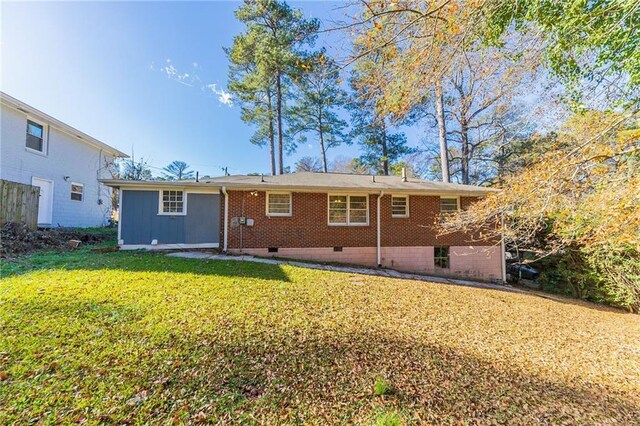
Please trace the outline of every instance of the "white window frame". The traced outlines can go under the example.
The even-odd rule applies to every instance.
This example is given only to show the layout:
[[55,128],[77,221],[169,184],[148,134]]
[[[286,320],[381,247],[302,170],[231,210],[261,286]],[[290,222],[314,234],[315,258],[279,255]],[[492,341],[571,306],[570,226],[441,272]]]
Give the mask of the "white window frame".
[[[30,116],[27,115],[25,125],[25,150],[32,153],[43,156],[48,156],[48,139],[49,129],[47,124],[41,121]],[[27,141],[26,141],[28,133],[27,134],[28,126],[28,122],[30,121],[38,125],[42,126],[43,132],[42,144],[43,150],[39,151],[26,146]]]
[[[183,189],[167,188],[158,190],[158,215],[171,216],[186,216],[187,212],[187,198],[188,193]],[[183,212],[164,212],[163,209],[164,205],[163,202],[163,192],[167,191],[182,192],[183,197],[182,198],[183,208]]]
[[[265,212],[266,216],[275,217],[291,217],[293,208],[292,203],[292,192],[266,192],[265,201]],[[269,213],[269,195],[289,195],[289,213]]]
[[[392,193],[391,198],[391,212],[392,218],[408,218],[410,214],[409,213],[409,202],[410,196],[408,195],[402,195],[398,194],[394,195]],[[406,201],[406,210],[405,214],[394,214],[393,211],[393,199],[395,198],[404,198]]]
[[[327,193],[327,222],[329,226],[369,226],[370,218],[370,209],[369,196],[368,194],[346,193]],[[330,222],[330,200],[329,202],[331,196],[341,196],[346,197],[347,211],[347,219],[346,223],[334,223]],[[350,209],[351,199],[352,196],[357,197],[365,197],[366,201],[366,223],[351,223],[350,219],[350,215],[351,207]]]
[[[70,198],[72,202],[73,201],[84,202],[84,184],[76,182],[71,182],[70,197],[75,193],[81,195],[81,199],[80,200],[76,200],[72,198]],[[82,192],[77,192],[73,191],[73,186],[79,186],[82,188]]]
[[455,211],[443,211],[442,209],[441,200],[444,199],[455,199],[456,201],[457,208],[456,208],[455,212],[460,211],[460,196],[441,196],[439,200],[439,207],[440,213],[452,213]]

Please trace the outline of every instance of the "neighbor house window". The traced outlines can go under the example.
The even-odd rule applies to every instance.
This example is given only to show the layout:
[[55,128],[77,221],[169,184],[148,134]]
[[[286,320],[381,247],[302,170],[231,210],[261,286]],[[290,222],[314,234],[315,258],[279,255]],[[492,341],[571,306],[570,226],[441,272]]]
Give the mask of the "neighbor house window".
[[165,190],[161,191],[162,196],[161,201],[161,214],[173,214],[180,215],[185,213],[185,196],[183,191],[177,190]]
[[367,225],[369,216],[368,207],[368,197],[365,195],[329,195],[328,202],[328,221],[330,225]]
[[45,152],[45,130],[44,125],[42,125],[30,120],[27,120],[26,139],[26,147],[32,150],[37,151],[43,153]]
[[71,200],[80,201],[84,200],[83,199],[83,193],[84,185],[79,183],[72,183],[71,186]]
[[449,251],[449,247],[434,247],[434,263],[436,267],[448,269],[450,264]]
[[292,212],[292,197],[290,193],[267,193],[266,210],[266,214],[269,216],[291,216]]
[[449,198],[440,198],[440,211],[443,213],[449,213],[458,211],[459,207],[458,202],[458,198],[456,197],[453,197]]
[[392,213],[392,217],[409,217],[408,204],[408,196],[392,196],[391,201]]

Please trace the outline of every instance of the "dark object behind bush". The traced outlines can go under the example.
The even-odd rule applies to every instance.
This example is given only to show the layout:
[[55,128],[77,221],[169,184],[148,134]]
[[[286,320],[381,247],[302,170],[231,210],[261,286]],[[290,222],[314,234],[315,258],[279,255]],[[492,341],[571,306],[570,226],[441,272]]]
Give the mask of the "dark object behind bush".
[[513,263],[508,266],[508,273],[516,279],[523,279],[534,280],[538,278],[540,274],[538,270],[530,265],[519,263]]

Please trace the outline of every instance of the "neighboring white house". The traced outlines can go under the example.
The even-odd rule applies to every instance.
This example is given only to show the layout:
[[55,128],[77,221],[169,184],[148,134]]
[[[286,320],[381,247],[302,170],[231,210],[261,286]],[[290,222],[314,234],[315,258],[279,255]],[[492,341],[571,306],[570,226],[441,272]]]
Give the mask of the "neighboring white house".
[[108,167],[116,157],[128,157],[124,153],[0,91],[1,108],[0,135],[0,179],[38,186],[41,193],[38,214],[38,224],[44,226],[84,227],[89,226],[101,226],[107,224],[111,216],[111,189],[97,180],[112,177]]

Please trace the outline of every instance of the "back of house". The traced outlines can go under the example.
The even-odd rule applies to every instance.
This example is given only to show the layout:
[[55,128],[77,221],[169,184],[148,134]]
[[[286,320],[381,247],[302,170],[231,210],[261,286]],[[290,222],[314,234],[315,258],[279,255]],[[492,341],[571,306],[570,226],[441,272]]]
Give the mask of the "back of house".
[[107,224],[112,213],[111,188],[99,182],[99,179],[110,177],[109,167],[117,157],[127,157],[124,153],[0,91],[1,110],[0,135],[0,179],[39,187],[40,195],[37,214],[39,226],[54,226],[77,227],[100,226]]
[[440,214],[465,208],[492,190],[482,187],[437,182],[394,176],[377,176],[302,172],[275,176],[230,176],[192,181],[176,181],[172,182],[105,180],[105,184],[120,189],[119,245],[124,249],[152,248],[162,249],[218,248],[225,252],[390,268],[403,271],[487,280],[501,280],[504,276],[503,258],[498,241],[480,240],[478,236],[461,233],[439,235],[435,225]]

